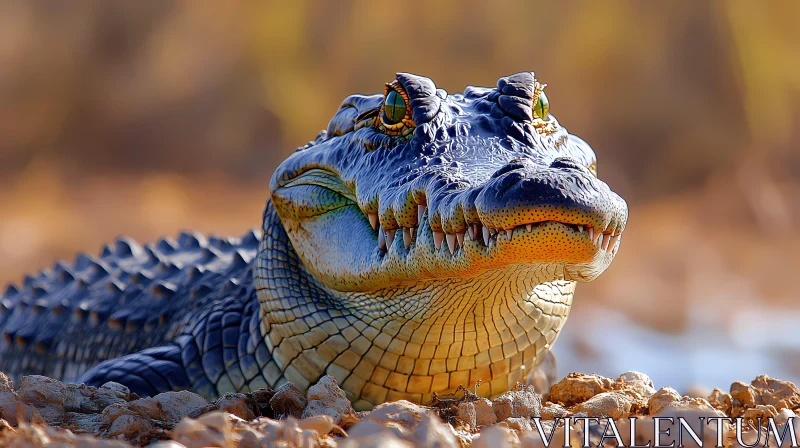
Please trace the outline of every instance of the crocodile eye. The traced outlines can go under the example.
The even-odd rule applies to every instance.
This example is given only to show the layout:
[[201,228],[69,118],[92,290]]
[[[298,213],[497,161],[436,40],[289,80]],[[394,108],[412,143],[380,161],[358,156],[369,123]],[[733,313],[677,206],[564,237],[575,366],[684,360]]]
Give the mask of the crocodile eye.
[[537,97],[537,101],[534,107],[534,112],[536,116],[543,120],[546,120],[549,110],[549,102],[545,93],[542,90]]
[[405,117],[407,106],[403,97],[395,90],[391,90],[386,97],[384,104],[384,113],[386,122],[390,124],[395,124],[400,122]]

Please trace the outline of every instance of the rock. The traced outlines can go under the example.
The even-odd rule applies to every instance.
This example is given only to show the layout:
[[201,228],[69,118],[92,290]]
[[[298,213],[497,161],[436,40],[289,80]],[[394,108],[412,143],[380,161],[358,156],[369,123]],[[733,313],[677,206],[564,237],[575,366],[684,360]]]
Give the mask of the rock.
[[681,395],[675,390],[669,387],[663,387],[653,394],[648,401],[649,415],[657,415],[664,407],[671,403],[679,401],[682,399]]
[[[151,397],[139,399],[121,405],[121,408],[125,410],[120,415],[130,413],[141,415],[153,419],[165,421],[169,420],[173,422],[177,422],[177,419],[168,419],[161,403]],[[106,408],[103,413],[111,409],[115,409],[120,405],[115,404]]]
[[509,428],[498,425],[494,425],[486,428],[482,431],[480,435],[473,439],[472,448],[495,448],[519,446],[519,438],[515,432]]
[[732,406],[732,399],[731,395],[725,392],[718,388],[714,388],[710,395],[708,396],[708,400],[711,405],[717,409],[727,414],[730,410]]
[[367,421],[372,421],[384,424],[388,422],[395,422],[408,429],[413,429],[422,420],[423,416],[429,412],[428,409],[416,404],[403,400],[384,403],[375,407],[366,418]]
[[461,402],[458,406],[457,414],[457,418],[466,425],[471,428],[477,428],[476,419],[476,415],[475,406],[473,402]]
[[731,384],[730,390],[730,394],[734,401],[732,406],[750,408],[756,406],[757,392],[753,387],[742,382],[735,382]]
[[615,419],[626,419],[631,415],[632,399],[623,393],[614,391],[615,392],[605,392],[597,395],[584,402],[577,405],[573,408],[573,412],[578,413],[584,413],[590,417],[609,417]]
[[153,424],[142,416],[127,414],[116,418],[106,432],[106,435],[110,437],[116,437],[123,436],[128,439],[134,439],[144,434],[149,434],[153,429]]
[[65,448],[131,448],[131,445],[123,441],[115,440],[104,440],[84,435],[76,435],[68,431],[64,431],[53,427],[41,425],[32,425],[22,424],[17,430],[10,432],[0,432],[0,446],[12,448],[38,448],[42,447]]
[[446,424],[433,414],[427,413],[422,418],[407,440],[414,446],[421,447],[454,448],[459,446],[452,427]]
[[507,392],[493,400],[492,405],[493,409],[498,421],[502,421],[510,417],[538,417],[541,406],[541,400],[534,390],[533,386],[517,383],[512,390]]
[[125,403],[129,393],[123,394],[116,390],[107,388],[103,386],[99,388],[87,386],[84,384],[66,384],[65,401],[65,408],[66,412],[78,412],[86,414],[95,414],[99,413],[108,406],[115,403]]
[[104,422],[101,414],[96,413],[90,414],[67,412],[61,425],[62,428],[71,430],[76,433],[98,433],[103,428]]
[[333,418],[327,415],[319,415],[306,418],[298,421],[298,427],[303,430],[312,430],[322,435],[328,434],[334,432],[338,435],[342,435],[347,434],[334,422]]
[[107,391],[110,393],[115,395],[116,397],[126,401],[130,399],[130,392],[129,388],[121,384],[115,382],[109,381],[100,386],[101,391]]
[[306,396],[291,382],[287,382],[280,386],[270,400],[269,403],[276,417],[285,416],[292,416],[296,418],[300,418],[307,404]]
[[[798,417],[795,412],[789,409],[783,409],[778,412],[775,418],[776,423],[782,425],[786,423],[790,418],[794,418],[795,423],[800,423],[800,419]],[[797,433],[800,434],[800,432]]]
[[331,416],[336,424],[340,424],[345,417],[356,414],[351,404],[344,392],[338,385],[334,377],[330,375],[325,375],[314,385],[309,388],[307,396],[307,405],[302,414],[303,418],[319,415],[327,415]]
[[343,448],[357,448],[361,447],[368,448],[411,448],[415,445],[401,439],[392,431],[383,425],[375,421],[362,421],[354,425],[348,433],[348,438],[342,440],[338,443],[338,447]]
[[7,392],[14,392],[13,383],[5,373],[0,372],[0,393]]
[[275,392],[273,389],[266,387],[268,388],[260,388],[254,391],[249,394],[257,405],[260,415],[272,418],[275,417],[269,403]]
[[182,420],[176,427],[172,435],[172,439],[188,448],[201,447],[219,447],[232,446],[230,434],[230,424],[219,411],[201,416],[198,420],[187,418]]
[[18,395],[13,391],[8,392],[0,392],[0,417],[13,426],[17,426],[22,421],[32,423],[38,423],[45,422],[39,410],[32,406],[26,404],[20,401]]
[[492,402],[486,398],[480,398],[473,402],[475,408],[476,422],[476,426],[486,426],[495,424],[497,421],[497,417],[493,408]]
[[462,427],[454,428],[454,435],[458,444],[463,448],[467,448],[472,446],[472,441],[477,435],[471,432],[466,430]]
[[129,403],[115,403],[105,408],[99,416],[103,427],[108,428],[100,434],[104,437],[113,437],[125,439],[135,443],[147,440],[151,437],[151,432],[155,429],[152,423],[153,420],[163,420],[163,411],[158,403],[148,398],[133,401]]
[[639,394],[646,399],[650,397],[656,393],[656,390],[652,381],[646,374],[635,371],[629,371],[620,375],[617,381],[624,388],[628,388]]
[[614,381],[604,377],[594,374],[590,375],[578,373],[571,373],[550,388],[549,401],[560,403],[567,406],[571,406],[577,403],[585,401],[597,394],[613,390],[614,385]]
[[656,417],[668,416],[677,412],[696,412],[707,417],[725,417],[725,414],[712,406],[707,400],[700,398],[695,398],[683,397],[680,400],[669,402],[654,413],[651,407],[650,415]]
[[[254,448],[260,448],[266,446],[308,447],[331,446],[332,440],[319,431],[323,431],[326,435],[330,429],[338,429],[329,416],[317,416],[299,421],[291,417],[279,421],[263,418],[257,420],[251,429],[256,431],[244,432],[241,423],[233,422],[234,438],[238,437],[242,438],[234,446],[242,446],[247,440],[258,439],[258,444],[250,445]],[[341,435],[345,434],[340,431]]]
[[[544,447],[530,417],[539,416],[546,435],[551,433],[554,418],[569,416],[601,418],[614,417],[624,444],[630,444],[631,424],[626,417],[636,414],[635,442],[642,445],[653,438],[653,417],[683,417],[700,435],[699,417],[725,417],[725,409],[749,422],[744,442],[755,442],[758,432],[752,428],[755,421],[772,417],[781,430],[791,418],[799,435],[800,420],[790,406],[795,402],[797,389],[792,383],[761,376],[749,384],[733,383],[730,394],[716,388],[707,399],[682,396],[672,389],[663,388],[651,394],[652,382],[639,372],[627,372],[614,382],[595,375],[573,374],[552,387],[553,398],[590,397],[567,408],[559,402],[548,402],[544,408],[533,387],[519,385],[492,401],[482,397],[470,402],[457,402],[456,408],[438,410],[449,418],[466,423],[455,428],[444,422],[430,408],[405,401],[384,403],[367,412],[356,413],[332,377],[324,377],[304,395],[292,385],[285,385],[277,392],[267,389],[245,394],[226,394],[211,404],[198,395],[188,392],[172,392],[130,401],[131,395],[127,388],[115,383],[108,383],[98,388],[81,385],[66,385],[48,378],[32,376],[21,380],[18,394],[6,375],[0,374],[0,415],[9,421],[0,419],[0,445],[18,448],[47,446],[78,448],[118,448],[150,443],[171,436],[176,440],[149,445],[164,448],[190,448],[212,446],[255,448],[267,446],[349,447],[353,446],[438,447],[472,446],[498,448],[506,446]],[[256,416],[288,403],[304,418],[298,421],[287,412],[285,421]],[[573,424],[571,443],[576,448],[582,445],[583,423]],[[715,446],[715,427],[705,427],[703,439],[707,446]],[[591,424],[592,446],[596,446],[604,425]],[[552,431],[554,444],[561,446],[565,432],[562,426]],[[58,428],[46,425],[41,412],[34,405],[47,410],[48,421],[61,420]],[[725,425],[725,446],[734,440],[730,425]],[[663,422],[662,427],[675,436],[679,426]],[[571,395],[561,390],[568,384],[578,387]],[[693,446],[691,438],[684,434],[684,446]],[[762,428],[760,447],[764,440],[767,428]],[[670,436],[661,436],[661,442],[669,444]],[[641,416],[642,409],[649,409],[649,416]],[[610,385],[612,389],[594,393]],[[64,415],[59,417],[59,405]]]
[[144,400],[152,400],[158,403],[163,411],[165,420],[169,422],[177,423],[183,418],[210,404],[204,398],[199,395],[189,391],[180,391],[178,392],[165,392],[148,399],[141,399],[136,401],[142,402]]
[[506,427],[516,432],[519,437],[529,432],[533,431],[533,427],[531,426],[531,422],[528,418],[514,417],[510,417],[498,424]]
[[755,424],[759,419],[763,420],[763,424],[766,424],[766,419],[770,417],[775,417],[778,415],[778,411],[776,409],[773,405],[757,405],[754,407],[746,410],[743,416],[746,421],[752,422]]
[[220,411],[227,412],[247,421],[255,419],[256,417],[254,410],[255,402],[245,394],[239,393],[227,393],[218,399],[214,404]]
[[568,415],[568,411],[562,406],[557,404],[548,403],[548,405],[543,407],[540,411],[540,417],[544,420],[553,420],[553,419],[566,417]]
[[201,396],[188,391],[179,392],[167,392],[151,397],[134,400],[129,402],[115,403],[108,406],[101,412],[101,420],[108,429],[104,432],[107,437],[122,437],[135,443],[146,441],[161,434],[161,429],[154,425],[154,421],[164,422],[173,424],[177,423],[183,418],[208,404]]
[[65,403],[66,387],[62,382],[47,377],[36,375],[24,376],[21,378],[19,390],[17,391],[20,401],[37,408],[47,423],[51,425],[58,425],[63,421],[65,414]]
[[759,375],[751,384],[756,391],[760,399],[758,404],[771,405],[778,409],[794,409],[800,407],[800,391],[794,383],[787,381],[771,378],[765,375]]

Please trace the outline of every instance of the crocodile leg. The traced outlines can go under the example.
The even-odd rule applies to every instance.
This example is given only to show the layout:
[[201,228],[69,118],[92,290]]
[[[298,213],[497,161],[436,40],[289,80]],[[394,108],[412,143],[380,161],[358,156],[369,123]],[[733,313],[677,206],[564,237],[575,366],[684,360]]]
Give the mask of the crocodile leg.
[[152,396],[164,391],[189,389],[191,385],[181,358],[181,349],[176,343],[144,350],[140,352],[100,363],[85,373],[78,381],[91,386],[100,386],[105,383],[111,381],[126,385],[133,392],[140,396]]

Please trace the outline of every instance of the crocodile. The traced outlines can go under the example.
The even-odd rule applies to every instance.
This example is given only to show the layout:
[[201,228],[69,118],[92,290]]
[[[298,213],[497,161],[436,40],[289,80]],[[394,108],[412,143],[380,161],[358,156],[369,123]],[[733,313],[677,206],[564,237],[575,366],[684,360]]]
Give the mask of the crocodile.
[[384,401],[403,399],[421,403],[465,385],[485,396],[498,396],[523,379],[546,357],[567,317],[577,282],[592,281],[608,267],[618,251],[628,214],[627,203],[597,177],[596,155],[588,144],[562,127],[551,113],[544,87],[531,71],[500,78],[494,88],[469,86],[460,94],[449,94],[425,77],[400,72],[379,94],[346,97],[325,130],[282,162],[272,176],[260,227],[236,238],[207,237],[189,231],[142,246],[126,236],[104,247],[98,256],[79,253],[72,264],[61,262],[8,288],[0,300],[0,370],[15,378],[33,373],[97,386],[112,380],[143,396],[185,388],[209,398],[292,382],[303,391],[324,375],[333,376],[357,409],[368,409]]

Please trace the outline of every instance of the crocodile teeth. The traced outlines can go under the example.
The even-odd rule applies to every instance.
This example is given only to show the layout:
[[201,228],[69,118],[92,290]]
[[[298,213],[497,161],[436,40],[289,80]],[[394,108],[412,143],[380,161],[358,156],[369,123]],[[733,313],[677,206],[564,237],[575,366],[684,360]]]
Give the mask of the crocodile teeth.
[[478,236],[480,232],[481,225],[478,223],[472,223],[468,228],[468,234],[471,241],[476,241]]
[[378,221],[378,217],[376,213],[367,212],[366,214],[373,229],[374,231],[377,227]]
[[418,227],[420,227],[423,219],[423,216],[427,208],[425,205],[418,205],[418,214],[417,219]]
[[510,230],[505,230],[506,238],[508,241],[512,240],[513,234],[514,229],[508,229]]
[[458,232],[457,234],[456,232],[456,237],[458,244],[459,247],[463,247],[464,244],[465,232]]
[[386,249],[386,241],[385,236],[383,230],[379,226],[378,231],[378,245],[379,249],[384,250]]
[[444,233],[443,232],[433,231],[433,234],[434,242],[436,250],[440,250],[441,248],[444,237]]
[[409,249],[411,245],[412,241],[412,237],[414,233],[415,228],[404,228],[402,229],[403,237],[403,241],[406,248],[407,249]]
[[531,224],[526,224],[526,230],[529,232],[531,232],[533,228],[533,225]]
[[611,237],[610,247],[615,248],[616,248],[617,243],[621,235],[622,234],[618,234],[616,235]]
[[601,246],[603,250],[608,250],[610,239],[611,239],[611,235],[609,234],[604,234],[603,237]]
[[584,231],[584,226],[580,225],[577,226],[579,233],[581,233],[581,235]]
[[389,230],[385,230],[387,247],[391,247],[393,243],[395,237],[396,231],[396,229],[393,229]]
[[453,234],[446,234],[446,239],[448,248],[452,256],[453,253],[454,254],[456,247],[456,236]]
[[490,237],[490,232],[488,227],[483,227],[482,230],[482,234],[485,246],[486,245],[487,247],[489,245]]
[[590,240],[590,241],[594,242],[594,231],[593,227],[587,227],[588,236]]

